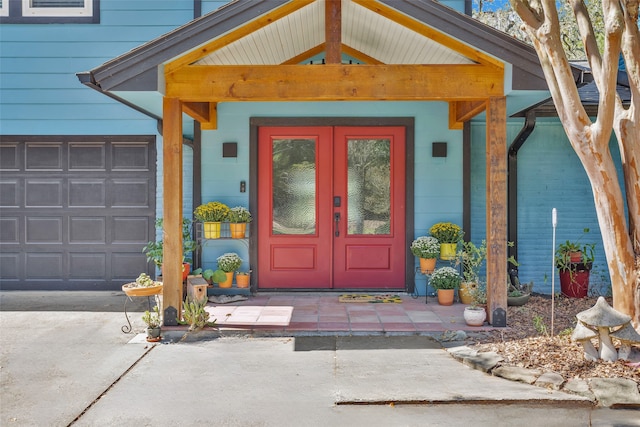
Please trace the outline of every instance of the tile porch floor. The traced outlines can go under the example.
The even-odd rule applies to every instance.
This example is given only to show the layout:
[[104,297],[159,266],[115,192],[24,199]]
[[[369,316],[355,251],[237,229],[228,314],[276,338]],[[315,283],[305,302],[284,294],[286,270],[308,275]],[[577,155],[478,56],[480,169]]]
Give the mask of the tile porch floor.
[[251,295],[248,300],[224,304],[208,303],[206,310],[211,314],[211,320],[215,319],[220,330],[240,330],[281,335],[312,334],[364,334],[368,333],[407,334],[425,334],[461,330],[475,332],[494,329],[489,325],[478,327],[466,326],[463,316],[465,305],[456,302],[451,306],[440,306],[435,298],[429,298],[426,304],[424,296],[415,298],[410,295],[400,294],[403,303],[342,303],[337,299],[341,294],[267,294]]

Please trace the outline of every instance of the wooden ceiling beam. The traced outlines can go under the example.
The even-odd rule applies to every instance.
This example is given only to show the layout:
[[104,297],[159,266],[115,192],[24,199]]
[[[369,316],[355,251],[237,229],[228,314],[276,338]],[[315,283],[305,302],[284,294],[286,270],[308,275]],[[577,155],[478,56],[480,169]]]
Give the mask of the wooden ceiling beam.
[[486,101],[457,101],[449,103],[449,129],[462,129],[463,123],[469,120],[486,109]]
[[197,121],[201,123],[201,128],[205,130],[213,130],[217,129],[217,103],[213,102],[184,102],[182,105],[182,111]]
[[466,65],[349,65],[327,64],[322,66],[300,65],[258,66],[188,66],[166,75],[166,96],[179,98],[185,102],[282,101],[386,100],[483,100],[490,96],[503,96],[503,73],[496,68],[476,64]]

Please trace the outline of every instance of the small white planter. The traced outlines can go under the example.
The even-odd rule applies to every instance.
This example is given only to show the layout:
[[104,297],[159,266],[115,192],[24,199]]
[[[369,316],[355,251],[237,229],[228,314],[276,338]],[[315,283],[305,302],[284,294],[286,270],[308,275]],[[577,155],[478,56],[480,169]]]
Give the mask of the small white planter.
[[478,307],[474,308],[470,307],[466,307],[463,315],[466,323],[470,326],[482,326],[486,318],[486,313],[483,307]]

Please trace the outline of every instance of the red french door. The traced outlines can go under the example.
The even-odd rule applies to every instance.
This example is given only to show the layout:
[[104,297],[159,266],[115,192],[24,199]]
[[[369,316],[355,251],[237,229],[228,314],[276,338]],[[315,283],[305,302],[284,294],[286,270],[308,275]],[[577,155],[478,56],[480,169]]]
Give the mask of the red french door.
[[405,146],[405,127],[263,127],[259,129],[258,199],[258,288],[327,289],[403,289],[405,282]]

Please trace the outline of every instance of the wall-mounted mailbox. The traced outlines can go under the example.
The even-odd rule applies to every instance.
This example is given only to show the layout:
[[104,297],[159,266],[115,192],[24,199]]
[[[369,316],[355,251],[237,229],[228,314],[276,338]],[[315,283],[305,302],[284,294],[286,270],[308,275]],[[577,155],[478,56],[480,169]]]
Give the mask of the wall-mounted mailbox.
[[436,158],[437,157],[447,157],[447,143],[445,142],[433,142],[432,145],[432,157]]

